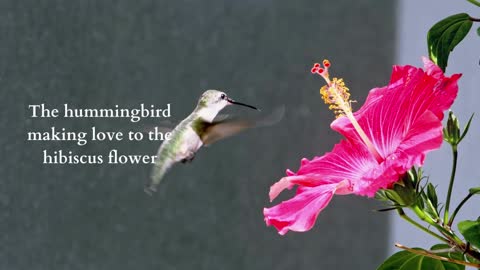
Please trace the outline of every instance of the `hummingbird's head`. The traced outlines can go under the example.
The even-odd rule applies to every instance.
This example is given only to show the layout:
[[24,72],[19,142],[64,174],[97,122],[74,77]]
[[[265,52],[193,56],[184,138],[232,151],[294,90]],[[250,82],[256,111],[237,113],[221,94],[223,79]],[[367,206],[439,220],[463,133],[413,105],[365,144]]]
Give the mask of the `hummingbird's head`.
[[225,106],[234,104],[237,105],[245,106],[253,109],[258,110],[256,107],[235,101],[227,96],[227,94],[221,91],[215,90],[206,90],[202,95],[199,100],[198,105],[200,107],[206,107],[214,109],[217,109],[218,111],[222,110]]
[[227,95],[223,92],[216,90],[206,90],[201,96],[199,100],[198,105],[200,107],[205,107],[213,109],[217,109],[217,111],[219,111],[229,104]]
[[232,104],[244,106],[257,110],[259,110],[256,107],[235,101],[227,96],[227,94],[221,91],[215,90],[206,90],[202,95],[199,100],[197,108],[207,112],[208,116],[214,116],[205,118],[211,118],[215,117],[218,113],[220,111],[225,107]]

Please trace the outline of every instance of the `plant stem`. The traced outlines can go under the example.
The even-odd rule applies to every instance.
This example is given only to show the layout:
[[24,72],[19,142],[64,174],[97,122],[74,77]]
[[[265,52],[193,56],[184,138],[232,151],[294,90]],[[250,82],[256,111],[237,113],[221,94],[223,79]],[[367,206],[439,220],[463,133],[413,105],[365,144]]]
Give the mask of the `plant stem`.
[[452,224],[455,218],[455,217],[461,208],[474,194],[475,193],[469,193],[461,202],[456,208],[453,213],[448,223],[448,225],[450,228]]
[[448,243],[449,243],[449,241],[441,236],[431,231],[427,228],[418,223],[412,219],[408,216],[406,214],[403,210],[403,209],[400,208],[396,210],[400,216],[401,217],[416,227],[427,233],[443,242]]
[[447,224],[448,220],[449,210],[451,195],[455,178],[456,169],[458,156],[457,146],[454,144],[452,144],[453,160],[452,170],[450,180],[447,196],[445,207],[444,216],[444,225]]
[[480,268],[480,264],[470,263],[471,262],[462,261],[446,257],[440,256],[430,252],[424,250],[420,250],[409,248],[400,244],[396,243],[395,246],[401,249],[403,249],[409,251],[409,252],[425,256],[435,259],[454,263],[462,265],[471,266],[476,268]]
[[466,0],[469,2],[475,5],[480,7],[480,2],[479,2],[475,0]]
[[421,209],[416,205],[410,207],[411,210],[416,214],[418,218],[434,227],[444,236],[445,236],[446,242],[452,245],[459,246],[463,246],[465,245],[460,238],[453,233],[448,227],[444,226],[441,223],[443,222],[437,222],[431,218],[428,214],[424,213],[422,209]]

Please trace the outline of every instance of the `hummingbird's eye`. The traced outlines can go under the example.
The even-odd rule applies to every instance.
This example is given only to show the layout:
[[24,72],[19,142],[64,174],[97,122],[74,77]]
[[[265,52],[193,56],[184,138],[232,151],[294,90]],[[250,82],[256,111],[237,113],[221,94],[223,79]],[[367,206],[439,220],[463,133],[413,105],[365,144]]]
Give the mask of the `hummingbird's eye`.
[[225,99],[226,95],[225,94],[221,94],[220,98],[223,99]]

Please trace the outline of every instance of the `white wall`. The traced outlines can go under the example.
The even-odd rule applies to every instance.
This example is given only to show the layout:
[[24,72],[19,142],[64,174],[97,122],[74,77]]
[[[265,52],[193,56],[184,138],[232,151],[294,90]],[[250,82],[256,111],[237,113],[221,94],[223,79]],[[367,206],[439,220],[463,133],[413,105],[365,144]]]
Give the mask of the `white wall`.
[[[450,55],[449,64],[446,71],[447,75],[454,73],[464,73],[459,83],[459,95],[453,106],[453,110],[463,125],[472,113],[476,113],[468,135],[460,145],[459,150],[459,163],[457,167],[457,175],[450,208],[451,213],[458,203],[467,193],[469,187],[480,186],[480,79],[480,37],[475,33],[480,23],[474,23],[471,32]],[[480,8],[465,1],[444,1],[428,0],[422,1],[402,0],[398,2],[397,14],[397,34],[396,63],[400,64],[422,65],[420,57],[428,55],[426,40],[427,31],[436,22],[450,15],[465,12],[474,17],[480,17]],[[427,158],[424,168],[432,183],[439,186],[439,201],[445,201],[452,161],[450,148],[448,144],[444,143],[441,149],[430,153]],[[414,228],[395,215],[391,220],[392,231],[390,240],[392,253],[399,251],[392,245],[397,242],[408,246],[429,247],[438,242],[432,237],[425,234]],[[480,196],[471,199],[459,214],[456,220],[469,219],[476,219],[480,214]]]

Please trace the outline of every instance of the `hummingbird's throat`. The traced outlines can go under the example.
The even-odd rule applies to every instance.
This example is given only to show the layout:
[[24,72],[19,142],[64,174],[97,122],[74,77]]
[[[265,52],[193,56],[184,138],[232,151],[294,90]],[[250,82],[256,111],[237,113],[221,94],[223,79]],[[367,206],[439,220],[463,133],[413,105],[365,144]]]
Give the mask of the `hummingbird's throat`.
[[322,60],[323,68],[319,63],[315,63],[311,70],[312,74],[317,74],[324,78],[327,84],[320,88],[320,94],[325,103],[329,105],[329,109],[333,111],[337,117],[346,116],[350,121],[357,132],[357,133],[369,151],[379,163],[383,162],[384,160],[366,134],[360,126],[358,122],[355,118],[352,112],[351,103],[355,101],[349,100],[350,96],[349,90],[341,78],[334,78],[330,81],[328,70],[331,65],[328,60]]

